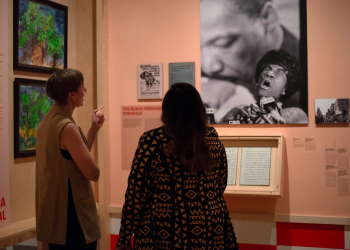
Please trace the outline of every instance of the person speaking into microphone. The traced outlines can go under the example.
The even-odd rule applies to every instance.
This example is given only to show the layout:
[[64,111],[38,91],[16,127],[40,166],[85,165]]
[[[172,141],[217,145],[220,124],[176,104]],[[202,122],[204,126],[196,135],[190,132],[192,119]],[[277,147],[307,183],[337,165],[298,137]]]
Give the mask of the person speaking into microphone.
[[270,50],[258,61],[255,72],[256,90],[259,98],[257,102],[245,107],[241,110],[233,109],[224,117],[224,121],[229,123],[230,118],[237,113],[241,113],[246,123],[255,124],[285,124],[308,123],[308,116],[303,110],[297,107],[291,107],[283,109],[283,102],[289,99],[300,87],[299,78],[299,63],[296,57],[283,50]]

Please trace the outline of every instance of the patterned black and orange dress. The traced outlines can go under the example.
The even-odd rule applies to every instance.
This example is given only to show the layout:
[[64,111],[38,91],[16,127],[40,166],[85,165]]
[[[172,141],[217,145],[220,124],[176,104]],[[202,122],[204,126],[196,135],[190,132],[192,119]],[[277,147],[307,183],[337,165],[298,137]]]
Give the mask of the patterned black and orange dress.
[[121,226],[117,245],[130,245],[132,236],[134,233],[134,249],[139,250],[173,249],[190,250],[200,250],[239,249],[223,195],[227,182],[227,162],[225,150],[214,128],[208,127],[206,140],[212,154],[219,164],[211,171],[199,174],[187,171],[182,168],[176,157],[164,153],[163,149],[170,140],[161,127],[146,132],[140,137],[139,144],[134,157],[128,183],[122,215]]

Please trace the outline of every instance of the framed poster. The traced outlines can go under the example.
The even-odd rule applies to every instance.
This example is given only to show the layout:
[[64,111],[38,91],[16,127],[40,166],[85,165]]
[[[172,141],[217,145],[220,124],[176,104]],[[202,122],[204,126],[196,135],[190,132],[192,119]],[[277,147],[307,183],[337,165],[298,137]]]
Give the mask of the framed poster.
[[[204,103],[213,119],[209,119],[211,123],[226,124],[260,124],[265,123],[272,124],[276,123],[285,124],[308,124],[307,51],[306,0],[255,0],[245,1],[233,0],[231,1],[200,1],[201,39],[201,95]],[[281,55],[280,51],[287,53]],[[269,51],[279,51],[274,53]]]
[[181,82],[187,83],[193,85],[191,86],[195,86],[195,62],[186,62],[182,63],[169,63],[169,89],[173,84]]
[[40,0],[14,0],[14,32],[13,30],[14,38],[14,69],[19,70],[46,73],[50,74],[59,69],[67,68],[67,25],[68,7],[50,1]]
[[32,79],[15,78],[14,85],[14,157],[17,158],[35,156],[36,150],[37,129],[41,120],[50,109],[54,101],[46,96],[45,87],[46,82]]
[[159,99],[163,98],[163,64],[146,64],[144,65],[138,65],[138,72],[137,70],[138,78],[137,91],[138,95],[138,99]]

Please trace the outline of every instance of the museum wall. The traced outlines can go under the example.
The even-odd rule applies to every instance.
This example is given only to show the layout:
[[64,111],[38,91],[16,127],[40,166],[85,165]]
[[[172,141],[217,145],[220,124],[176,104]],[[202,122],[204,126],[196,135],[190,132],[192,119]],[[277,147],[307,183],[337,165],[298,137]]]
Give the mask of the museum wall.
[[[105,158],[101,170],[111,179],[103,180],[103,190],[94,185],[94,190],[107,197],[111,212],[111,236],[118,234],[121,208],[123,204],[129,170],[122,170],[122,134],[121,107],[135,105],[161,105],[161,100],[143,101],[137,99],[137,64],[163,63],[164,94],[168,89],[168,64],[175,62],[196,62],[196,87],[200,92],[200,0],[194,0],[109,0],[103,1],[103,14],[100,21],[107,30],[101,32],[94,21],[96,0],[55,0],[57,2],[68,6],[68,67],[78,69],[83,72],[88,91],[84,106],[74,113],[74,117],[85,133],[89,127],[91,110],[104,100],[106,119],[102,140],[99,136],[99,148],[93,150],[94,158]],[[350,76],[350,51],[348,47],[350,36],[348,30],[350,1],[346,0],[307,0],[309,125],[214,125],[220,135],[269,135],[282,134],[285,139],[283,186],[282,197],[277,198],[225,196],[240,242],[270,245],[276,242],[276,231],[281,222],[296,222],[334,224],[344,226],[348,236],[347,248],[350,248],[350,200],[350,196],[340,197],[337,188],[326,187],[325,153],[323,148],[344,143],[349,148],[350,137],[349,125],[316,125],[314,114],[315,107],[314,100],[324,98],[350,98],[350,88],[347,81]],[[10,146],[10,172],[11,224],[34,216],[34,189],[35,157],[14,159],[12,154],[13,144],[13,81],[15,77],[30,78],[45,80],[49,77],[45,74],[12,70],[13,37],[12,30],[12,1],[8,0],[9,4],[9,82]],[[295,138],[304,141],[309,138],[314,142],[314,150],[296,147],[293,143]],[[257,232],[255,236],[251,238],[252,232]],[[95,33],[96,29],[98,34],[96,42]],[[106,56],[101,58],[99,53]],[[97,43],[104,43],[101,47]]]
[[[285,145],[283,168],[283,188],[282,197],[276,198],[257,197],[225,196],[241,249],[275,249],[279,245],[330,248],[335,249],[350,248],[350,202],[349,194],[342,197],[337,187],[326,187],[326,164],[325,147],[344,145],[349,148],[350,137],[349,124],[341,125],[315,125],[315,99],[332,98],[350,98],[350,88],[347,82],[350,76],[350,51],[348,47],[350,36],[348,31],[350,0],[307,0],[308,81],[308,95],[309,125],[214,125],[220,135],[269,135],[282,134],[285,139]],[[108,120],[110,127],[110,167],[111,233],[112,249],[117,239],[119,231],[121,208],[123,204],[129,171],[122,167],[122,135],[121,106],[142,105],[161,105],[161,100],[146,101],[137,99],[137,64],[163,63],[164,94],[168,89],[168,64],[175,62],[195,62],[196,74],[196,88],[201,91],[200,48],[200,0],[176,0],[136,0],[132,1],[108,0],[108,70],[109,104],[110,110]],[[301,147],[293,144],[298,140],[312,144]]]
[[[350,217],[350,197],[338,197],[337,188],[327,188],[326,184],[324,147],[342,141],[347,144],[350,138],[349,125],[335,125],[315,126],[314,108],[314,100],[324,98],[349,98],[350,90],[347,80],[350,75],[348,68],[350,66],[348,45],[350,38],[346,25],[350,20],[346,10],[350,7],[350,1],[307,0],[308,53],[308,69],[309,125],[215,125],[219,135],[264,135],[283,134],[285,139],[283,198],[274,198],[225,196],[230,212],[323,216]],[[108,117],[112,128],[110,132],[111,192],[111,206],[122,206],[129,172],[121,168],[121,153],[123,149],[121,142],[121,106],[128,105],[160,104],[161,100],[147,102],[137,99],[137,64],[163,63],[164,83],[164,91],[168,90],[168,62],[196,62],[196,87],[200,92],[200,33],[199,0],[193,1],[182,0],[176,1],[153,0],[145,1],[109,1],[108,32],[110,107],[113,107]],[[312,151],[293,147],[293,138],[314,138],[316,149]]]

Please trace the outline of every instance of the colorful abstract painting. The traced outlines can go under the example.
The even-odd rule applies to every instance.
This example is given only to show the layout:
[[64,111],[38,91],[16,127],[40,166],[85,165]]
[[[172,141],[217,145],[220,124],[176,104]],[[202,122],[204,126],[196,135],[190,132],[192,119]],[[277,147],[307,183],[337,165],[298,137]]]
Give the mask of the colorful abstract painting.
[[15,21],[14,22],[14,40],[15,44],[14,49],[14,69],[51,73],[58,69],[66,68],[67,56],[67,7],[59,4],[47,1],[29,0],[16,0],[14,6]]
[[35,155],[37,135],[37,130],[40,122],[47,113],[54,102],[52,99],[47,97],[45,91],[45,82],[34,80],[16,78],[15,81],[15,127],[14,131],[19,131],[15,133],[15,158]]

